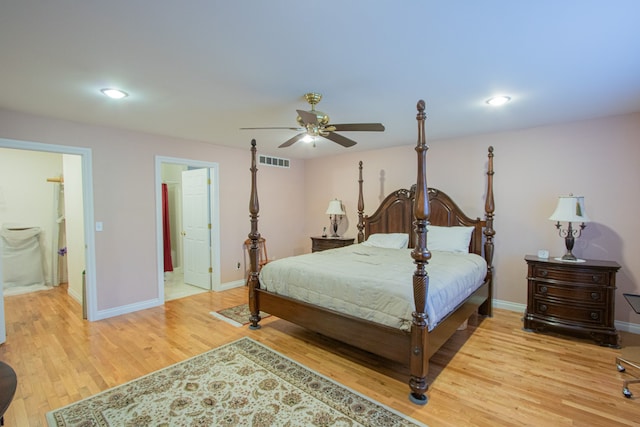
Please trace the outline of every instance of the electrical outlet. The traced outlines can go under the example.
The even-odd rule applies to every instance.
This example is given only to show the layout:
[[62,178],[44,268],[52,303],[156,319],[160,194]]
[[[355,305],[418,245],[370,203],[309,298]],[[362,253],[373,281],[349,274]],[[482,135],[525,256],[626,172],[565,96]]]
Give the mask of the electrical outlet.
[[237,266],[236,266],[238,270],[240,269],[241,265],[241,263],[239,262],[237,262]]

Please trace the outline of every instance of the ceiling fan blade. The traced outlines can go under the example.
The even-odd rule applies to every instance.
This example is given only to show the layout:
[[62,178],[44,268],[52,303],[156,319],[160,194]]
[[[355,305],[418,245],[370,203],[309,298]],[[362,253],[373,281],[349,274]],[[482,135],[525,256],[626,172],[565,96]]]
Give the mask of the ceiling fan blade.
[[272,129],[282,129],[298,131],[304,130],[302,128],[298,127],[243,127],[239,129],[242,130],[253,130]]
[[354,124],[330,124],[334,127],[336,131],[384,131],[385,127],[380,123],[358,123]]
[[279,148],[284,148],[290,146],[303,138],[307,135],[306,131],[301,133],[296,135],[285,142],[278,147]]
[[312,112],[301,110],[296,110],[298,114],[301,118],[304,124],[318,124],[318,118],[316,114]]
[[344,147],[350,147],[356,145],[356,141],[355,141],[336,133],[331,132],[326,135],[322,135],[326,138],[334,142],[335,142]]

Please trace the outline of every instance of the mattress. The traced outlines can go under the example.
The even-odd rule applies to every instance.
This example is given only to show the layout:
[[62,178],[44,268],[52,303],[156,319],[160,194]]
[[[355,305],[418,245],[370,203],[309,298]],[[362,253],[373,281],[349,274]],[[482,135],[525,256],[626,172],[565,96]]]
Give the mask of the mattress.
[[[411,329],[412,313],[415,309],[413,301],[413,273],[415,269],[410,249],[394,249],[374,247],[357,244],[344,247],[271,261],[262,268],[259,277],[262,288],[274,293],[406,331]],[[428,327],[430,331],[482,284],[487,272],[487,264],[483,258],[475,254],[433,251],[427,267],[429,278],[429,288],[427,298]]]

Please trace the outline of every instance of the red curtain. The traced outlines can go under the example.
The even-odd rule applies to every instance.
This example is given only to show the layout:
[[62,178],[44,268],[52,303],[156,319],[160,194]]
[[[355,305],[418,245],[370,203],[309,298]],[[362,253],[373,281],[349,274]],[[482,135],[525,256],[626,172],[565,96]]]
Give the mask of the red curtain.
[[162,183],[162,208],[163,230],[163,241],[164,263],[164,272],[173,271],[171,252],[170,224],[169,219],[168,193],[167,184]]

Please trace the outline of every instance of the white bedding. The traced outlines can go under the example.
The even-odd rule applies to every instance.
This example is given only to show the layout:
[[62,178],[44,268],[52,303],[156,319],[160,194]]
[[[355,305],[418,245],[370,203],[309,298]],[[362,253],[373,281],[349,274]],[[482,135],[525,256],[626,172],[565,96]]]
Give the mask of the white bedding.
[[[350,246],[271,261],[263,267],[260,273],[261,287],[275,293],[403,330],[410,331],[413,308],[413,273],[416,267],[410,254],[411,249],[393,249],[373,247],[358,244]],[[427,312],[429,320],[429,330],[433,329],[442,319],[480,286],[486,276],[487,266],[483,258],[474,254],[433,251],[427,269],[429,276],[429,291],[427,297]]]

